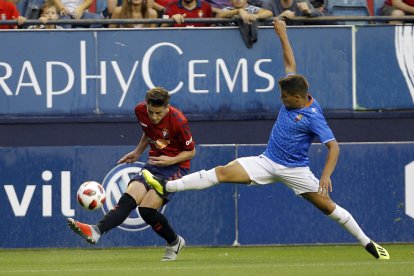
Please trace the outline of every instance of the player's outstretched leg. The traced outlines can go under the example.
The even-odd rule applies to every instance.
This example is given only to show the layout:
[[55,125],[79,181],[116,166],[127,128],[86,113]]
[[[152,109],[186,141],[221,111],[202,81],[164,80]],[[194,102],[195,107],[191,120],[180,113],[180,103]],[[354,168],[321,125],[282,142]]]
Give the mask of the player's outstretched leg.
[[69,227],[77,234],[84,238],[88,243],[92,244],[96,244],[101,236],[98,229],[95,229],[95,227],[91,225],[82,223],[77,221],[72,218],[68,218],[67,221]]
[[372,241],[365,246],[366,250],[376,258],[379,259],[387,260],[390,259],[390,256],[387,250],[381,246]]
[[166,193],[165,184],[166,186],[167,181],[166,179],[162,179],[153,175],[151,172],[145,169],[143,169],[142,172],[142,174],[148,185],[152,186],[158,194],[162,196],[163,195]]
[[181,250],[185,247],[185,241],[181,236],[177,235],[177,243],[174,245],[169,245],[167,244],[165,253],[161,261],[172,261],[176,260],[177,256]]

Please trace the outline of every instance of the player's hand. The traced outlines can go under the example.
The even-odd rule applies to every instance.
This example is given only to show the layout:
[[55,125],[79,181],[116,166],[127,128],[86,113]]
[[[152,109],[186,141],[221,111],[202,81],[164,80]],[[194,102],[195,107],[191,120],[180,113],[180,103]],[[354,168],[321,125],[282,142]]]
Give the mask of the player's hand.
[[66,16],[70,14],[70,13],[68,9],[64,7],[64,8],[61,9],[59,13],[61,16]]
[[47,23],[48,19],[47,17],[39,17],[39,19],[42,23],[46,24],[44,23]]
[[301,12],[305,14],[305,15],[310,14],[310,10],[309,5],[305,2],[299,2],[298,4],[297,2],[297,7]]
[[153,165],[160,166],[167,166],[172,165],[176,163],[173,157],[168,157],[170,156],[161,155],[163,156],[157,156],[159,157],[154,156],[150,156],[149,159],[148,163]]
[[12,16],[12,19],[17,20],[18,25],[20,25],[24,24],[27,20],[28,19],[22,16],[18,16],[17,18],[14,16]]
[[184,22],[184,20],[186,16],[186,14],[175,14],[171,17],[176,21],[177,24],[183,24]]
[[248,12],[243,9],[239,9],[239,14],[242,19],[244,23],[249,24],[251,24],[253,20],[252,19],[248,13]]
[[139,157],[138,154],[134,151],[131,152],[125,155],[120,159],[118,160],[117,164],[128,163],[132,163],[138,160]]
[[283,12],[277,17],[282,20],[288,19],[292,19],[291,18],[295,17],[295,13],[289,10],[287,10]]
[[318,193],[322,195],[323,196],[329,196],[329,193],[332,192],[332,183],[330,178],[329,177],[321,176],[319,183],[319,188]]
[[74,11],[72,15],[74,19],[81,19],[82,16],[84,12],[84,9],[80,7],[77,7]]
[[273,23],[274,27],[275,33],[279,36],[286,33],[286,23],[283,21],[277,18],[276,17]]

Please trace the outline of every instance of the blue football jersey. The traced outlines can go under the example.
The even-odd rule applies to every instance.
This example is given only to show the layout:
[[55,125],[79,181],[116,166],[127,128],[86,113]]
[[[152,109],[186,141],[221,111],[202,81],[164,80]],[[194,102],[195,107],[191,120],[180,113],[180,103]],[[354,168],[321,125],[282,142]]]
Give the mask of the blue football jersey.
[[302,167],[309,166],[308,150],[313,140],[317,136],[323,144],[335,139],[335,138],[322,113],[322,110],[315,99],[309,96],[309,103],[303,109],[294,109],[290,110],[283,106],[280,110],[276,121],[272,129],[264,155],[279,164],[289,167]]

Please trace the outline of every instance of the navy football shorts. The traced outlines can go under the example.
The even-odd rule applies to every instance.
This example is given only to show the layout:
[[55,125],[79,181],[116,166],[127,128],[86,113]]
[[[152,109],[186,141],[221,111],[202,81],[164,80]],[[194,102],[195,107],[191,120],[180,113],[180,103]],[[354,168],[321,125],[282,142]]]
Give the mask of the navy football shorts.
[[[145,164],[143,168],[144,169],[146,169],[156,176],[163,179],[173,180],[178,179],[187,174],[188,174],[189,170],[184,168],[179,167],[178,163],[173,165],[167,166],[156,166],[148,164]],[[144,184],[145,187],[147,191],[148,191],[153,188],[149,185],[147,183],[144,178],[141,174],[137,174],[130,180],[129,184],[133,181],[137,181]],[[175,193],[171,193],[167,192],[165,194],[161,196],[164,200],[164,204],[171,200],[174,194]]]

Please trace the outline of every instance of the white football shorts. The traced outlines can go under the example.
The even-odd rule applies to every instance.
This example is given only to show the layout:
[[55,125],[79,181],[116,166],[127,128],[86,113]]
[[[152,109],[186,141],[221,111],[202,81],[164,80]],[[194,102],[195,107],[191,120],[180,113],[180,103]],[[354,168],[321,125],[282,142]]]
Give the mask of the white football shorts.
[[319,186],[319,181],[311,171],[309,167],[298,167],[290,168],[274,162],[262,154],[258,156],[244,157],[236,159],[236,160],[244,169],[252,180],[251,185],[263,185],[277,182],[281,182],[291,188],[295,193],[297,195],[308,192],[318,192]]

